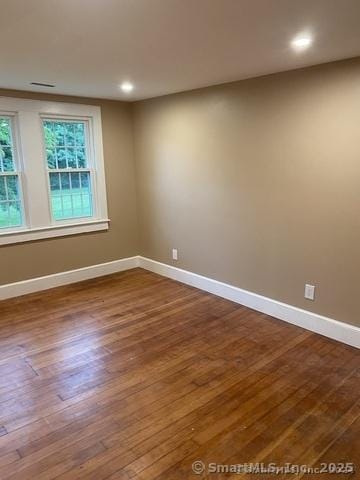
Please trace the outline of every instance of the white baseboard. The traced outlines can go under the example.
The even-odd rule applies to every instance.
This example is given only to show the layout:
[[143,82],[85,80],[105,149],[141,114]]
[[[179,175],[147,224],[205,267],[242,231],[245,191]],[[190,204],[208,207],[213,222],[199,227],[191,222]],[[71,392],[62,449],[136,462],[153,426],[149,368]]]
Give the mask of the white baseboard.
[[114,261],[63,272],[9,284],[0,285],[0,300],[6,299],[57,287],[111,274],[134,268],[139,266],[139,257],[135,256]]
[[192,286],[227,299],[295,325],[355,347],[360,348],[360,328],[355,326],[289,305],[242,289],[228,284],[140,256],[135,256],[114,261],[50,275],[4,285],[0,285],[0,300],[6,299],[49,289],[111,274],[139,267]]
[[140,257],[139,262],[140,267],[211,293],[227,299],[295,325],[355,347],[360,348],[360,328],[355,326],[286,304],[242,289],[225,283],[221,282],[184,270],[143,257]]

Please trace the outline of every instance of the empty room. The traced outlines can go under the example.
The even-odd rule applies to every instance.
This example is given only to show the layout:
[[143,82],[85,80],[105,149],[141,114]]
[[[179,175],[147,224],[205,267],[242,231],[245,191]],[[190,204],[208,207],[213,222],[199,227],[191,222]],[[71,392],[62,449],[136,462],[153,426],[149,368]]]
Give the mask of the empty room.
[[360,0],[0,0],[0,480],[62,480],[321,479],[360,479]]

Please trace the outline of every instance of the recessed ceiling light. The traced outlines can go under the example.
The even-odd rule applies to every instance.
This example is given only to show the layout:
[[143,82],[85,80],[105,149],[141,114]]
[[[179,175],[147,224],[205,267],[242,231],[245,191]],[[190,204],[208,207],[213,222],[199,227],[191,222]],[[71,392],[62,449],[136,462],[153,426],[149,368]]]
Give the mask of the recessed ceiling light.
[[295,38],[292,40],[291,45],[295,50],[304,50],[310,46],[312,42],[312,37],[307,35],[307,36],[303,35],[305,36],[299,36]]
[[133,84],[132,84],[129,82],[123,82],[120,87],[124,93],[130,93],[134,88]]

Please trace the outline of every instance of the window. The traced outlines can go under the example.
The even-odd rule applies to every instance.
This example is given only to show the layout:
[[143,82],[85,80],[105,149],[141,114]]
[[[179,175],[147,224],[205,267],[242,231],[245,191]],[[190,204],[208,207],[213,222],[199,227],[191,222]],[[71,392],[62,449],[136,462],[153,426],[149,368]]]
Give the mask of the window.
[[72,121],[44,120],[43,123],[46,153],[50,187],[52,215],[55,220],[60,220],[72,218],[91,217],[93,213],[91,178],[92,173],[89,167],[89,156],[86,139],[88,135],[86,122]]
[[0,97],[0,245],[56,236],[108,229],[106,194],[102,145],[101,118],[100,108],[94,106],[47,102]]
[[11,117],[0,117],[0,229],[5,229],[22,225],[22,209],[20,197],[19,180],[17,171],[13,135],[13,122]]

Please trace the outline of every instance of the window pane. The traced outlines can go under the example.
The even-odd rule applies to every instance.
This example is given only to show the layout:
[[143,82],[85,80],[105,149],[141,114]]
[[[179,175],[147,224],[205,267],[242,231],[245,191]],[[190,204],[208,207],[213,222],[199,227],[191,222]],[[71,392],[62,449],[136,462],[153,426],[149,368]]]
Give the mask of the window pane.
[[11,122],[9,118],[4,117],[0,117],[0,172],[10,172],[15,170],[14,166],[13,157],[13,144],[11,130]]
[[50,189],[55,192],[59,190],[60,190],[60,174],[56,173],[52,173],[51,175],[50,173]]
[[50,177],[51,201],[53,217],[57,220],[86,217],[90,217],[93,215],[91,185],[89,172],[68,172],[61,173],[49,173]]
[[22,222],[21,213],[21,206],[20,202],[9,202],[8,207],[9,208],[8,225],[10,227],[20,226]]
[[60,173],[60,181],[62,193],[64,196],[70,189],[70,173]]
[[48,164],[48,168],[57,168],[56,153],[56,143],[53,125],[52,122],[44,121],[43,124],[45,141],[45,145]]
[[75,143],[77,146],[81,146],[84,147],[85,145],[85,132],[84,123],[76,123],[75,126]]
[[73,123],[64,123],[63,126],[64,126],[65,134],[65,142],[66,146],[74,146],[75,144],[75,124]]
[[5,176],[0,176],[0,202],[7,201],[7,194],[5,184]]
[[76,150],[76,158],[78,166],[78,168],[86,168],[87,164],[86,157],[85,148],[79,147],[77,147]]
[[88,161],[86,149],[85,130],[85,122],[77,121],[69,122],[57,120],[44,120],[43,123],[45,143],[48,166],[49,169],[84,168],[88,167]]
[[67,162],[68,168],[72,168],[75,169],[77,168],[77,164],[75,148],[69,147],[68,146],[66,151],[67,157]]
[[65,146],[65,138],[66,130],[65,126],[63,122],[53,122],[53,130],[55,135],[55,139],[56,145],[61,146]]
[[90,192],[91,185],[90,184],[90,177],[88,173],[87,172],[83,172],[81,173],[80,174],[80,181],[81,187],[83,191],[82,193],[86,193]]
[[71,173],[70,175],[72,188],[75,189],[81,188],[80,187],[80,177],[79,173]]
[[62,169],[68,168],[67,167],[66,158],[66,149],[64,148],[55,148],[55,153],[57,161],[57,168]]
[[0,228],[6,228],[18,226],[22,225],[22,215],[18,184],[18,175],[0,175]]

